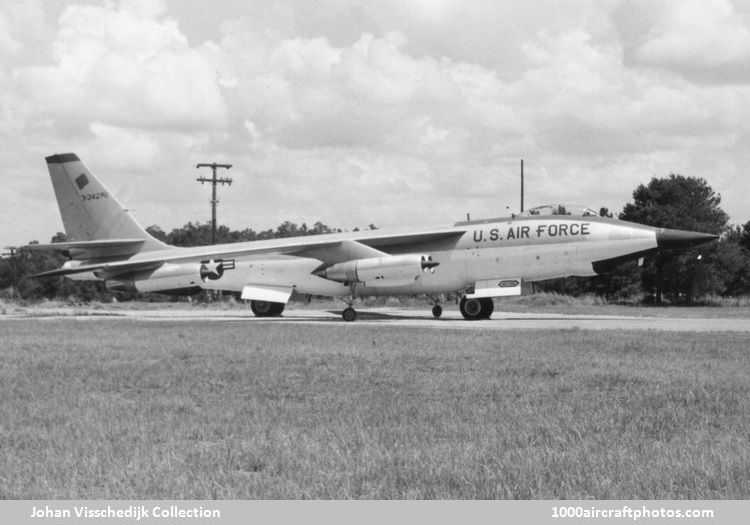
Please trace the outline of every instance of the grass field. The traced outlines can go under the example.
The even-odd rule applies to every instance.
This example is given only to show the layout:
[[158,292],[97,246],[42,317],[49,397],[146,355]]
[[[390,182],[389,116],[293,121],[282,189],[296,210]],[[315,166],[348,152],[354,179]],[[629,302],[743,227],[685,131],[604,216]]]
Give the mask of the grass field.
[[232,322],[183,323],[90,319],[4,320],[0,331],[0,498],[164,499],[169,498],[467,498],[748,499],[750,489],[750,333],[694,334],[650,332],[591,332],[582,330],[497,332],[346,325],[309,326]]

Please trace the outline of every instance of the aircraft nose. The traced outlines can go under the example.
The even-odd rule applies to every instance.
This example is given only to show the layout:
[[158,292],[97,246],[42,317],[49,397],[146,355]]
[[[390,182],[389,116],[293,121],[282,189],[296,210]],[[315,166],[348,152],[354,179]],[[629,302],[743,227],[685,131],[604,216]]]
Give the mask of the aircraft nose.
[[704,233],[662,228],[656,231],[656,237],[658,248],[668,250],[677,250],[690,248],[719,238],[719,235]]

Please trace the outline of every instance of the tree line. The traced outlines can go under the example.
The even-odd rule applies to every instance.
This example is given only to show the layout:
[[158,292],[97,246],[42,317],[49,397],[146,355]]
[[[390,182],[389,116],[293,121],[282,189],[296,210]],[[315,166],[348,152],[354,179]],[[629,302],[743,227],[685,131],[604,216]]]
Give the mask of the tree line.
[[[665,178],[653,178],[648,185],[639,185],[633,193],[633,202],[626,204],[618,219],[656,227],[708,233],[720,235],[719,241],[676,253],[665,251],[644,259],[641,266],[635,261],[622,264],[606,274],[592,278],[571,278],[551,280],[540,284],[539,289],[572,295],[595,294],[616,302],[628,301],[637,298],[646,303],[694,304],[698,299],[710,296],[737,297],[750,295],[750,221],[742,225],[729,225],[729,216],[720,208],[721,198],[703,179],[673,174]],[[601,214],[606,216],[607,210],[603,208]]]
[[[742,225],[729,224],[729,217],[720,207],[721,197],[701,178],[672,174],[664,178],[654,178],[646,185],[639,185],[633,193],[633,202],[627,204],[618,216],[622,220],[653,226],[717,234],[721,236],[719,241],[680,253],[663,252],[645,259],[641,265],[635,261],[618,266],[607,274],[591,278],[564,278],[537,283],[535,289],[572,295],[595,294],[616,302],[639,300],[644,302],[680,304],[692,304],[706,296],[738,297],[750,295],[750,221]],[[64,255],[48,252],[22,252],[0,259],[0,298],[18,297],[29,300],[53,298],[81,301],[107,301],[115,297],[121,300],[135,299],[164,300],[164,297],[107,291],[101,282],[77,281],[63,278],[29,279],[31,275],[59,267],[65,260]],[[225,226],[217,226],[216,243],[228,243],[342,232],[317,221],[312,227],[285,221],[276,228],[257,232],[252,229],[232,230]],[[211,224],[189,223],[166,234],[159,226],[151,226],[146,230],[156,238],[170,245],[187,247],[211,244]],[[50,242],[66,241],[64,233],[57,233]],[[600,216],[612,216],[607,208],[601,208]],[[372,223],[367,229],[377,229]]]

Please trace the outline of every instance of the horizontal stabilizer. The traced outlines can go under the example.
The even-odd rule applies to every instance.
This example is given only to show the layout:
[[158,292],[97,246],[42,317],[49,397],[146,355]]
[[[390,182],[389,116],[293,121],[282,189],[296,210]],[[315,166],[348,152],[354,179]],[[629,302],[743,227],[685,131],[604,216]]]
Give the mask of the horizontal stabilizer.
[[129,256],[138,253],[145,240],[143,239],[109,239],[107,240],[81,241],[64,242],[45,244],[32,244],[24,246],[20,249],[31,251],[49,251],[68,252],[73,259],[82,259],[97,258]]
[[126,261],[109,263],[89,264],[83,264],[75,266],[70,266],[66,265],[61,268],[32,275],[31,278],[35,278],[63,276],[89,272],[98,272],[97,275],[102,274],[104,279],[112,278],[119,275],[140,271],[157,268],[163,264],[163,261],[157,260],[145,260],[136,262]]

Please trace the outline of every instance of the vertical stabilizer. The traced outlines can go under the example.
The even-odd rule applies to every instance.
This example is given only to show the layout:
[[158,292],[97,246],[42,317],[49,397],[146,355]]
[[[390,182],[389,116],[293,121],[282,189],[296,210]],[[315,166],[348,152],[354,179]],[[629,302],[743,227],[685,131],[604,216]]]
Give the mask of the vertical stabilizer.
[[74,153],[50,155],[46,160],[68,240],[73,241],[85,241],[115,239],[145,239],[141,251],[151,251],[167,248],[165,244],[151,236],[107,190]]

